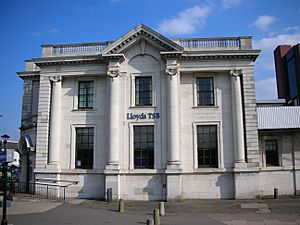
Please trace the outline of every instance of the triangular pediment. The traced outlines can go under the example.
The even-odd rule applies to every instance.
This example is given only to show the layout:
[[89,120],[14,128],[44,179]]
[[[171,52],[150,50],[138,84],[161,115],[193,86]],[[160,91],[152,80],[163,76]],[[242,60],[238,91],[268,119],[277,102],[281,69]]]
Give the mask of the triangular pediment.
[[116,54],[121,53],[127,48],[139,41],[139,40],[144,38],[145,39],[151,43],[155,44],[155,45],[161,49],[161,51],[172,52],[182,52],[183,48],[179,45],[167,38],[143,24],[141,24],[136,27],[115,41],[102,51],[102,54],[105,55]]

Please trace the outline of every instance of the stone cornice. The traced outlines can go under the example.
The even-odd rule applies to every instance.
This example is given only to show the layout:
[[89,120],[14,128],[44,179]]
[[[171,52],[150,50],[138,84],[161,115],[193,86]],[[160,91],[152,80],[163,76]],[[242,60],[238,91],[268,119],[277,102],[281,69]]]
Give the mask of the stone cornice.
[[104,54],[106,55],[102,55],[102,58],[106,60],[107,61],[117,61],[121,62],[126,59],[125,58],[124,54]]
[[23,71],[21,72],[17,72],[18,76],[22,79],[30,77],[32,78],[36,78],[40,76],[40,71]]
[[40,66],[58,65],[75,64],[84,64],[101,63],[105,63],[105,61],[100,57],[94,58],[90,58],[72,59],[64,59],[60,57],[61,58],[54,58],[56,59],[51,58],[47,59],[43,58],[41,60],[35,61],[34,62],[37,66],[42,67]]
[[179,58],[182,54],[182,52],[160,52],[160,53],[162,57],[162,58],[166,59],[167,58]]
[[232,51],[229,51],[225,52],[201,52],[197,53],[193,52],[186,53],[188,52],[183,53],[180,57],[180,59],[185,60],[226,60],[226,59],[250,60],[255,61],[259,55],[259,51],[244,52],[238,51],[234,52]]

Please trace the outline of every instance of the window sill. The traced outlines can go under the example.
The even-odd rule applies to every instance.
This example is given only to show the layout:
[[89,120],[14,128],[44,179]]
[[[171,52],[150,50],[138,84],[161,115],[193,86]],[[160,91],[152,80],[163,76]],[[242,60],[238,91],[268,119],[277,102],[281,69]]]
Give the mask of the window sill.
[[74,174],[90,174],[99,173],[103,174],[103,170],[95,169],[86,169],[74,168],[70,170],[69,169],[60,171],[63,173]]
[[98,110],[94,108],[92,109],[73,109],[72,112],[94,112]]
[[229,170],[225,168],[194,168],[194,173],[215,173],[226,172]]
[[151,106],[129,106],[129,109],[133,109],[137,108],[146,109],[144,108],[148,109],[146,108],[152,109],[150,108],[155,108],[158,106],[153,105]]
[[211,106],[195,106],[191,107],[194,109],[203,108],[219,108],[219,106],[218,105],[215,105]]
[[160,173],[161,171],[157,169],[130,169],[128,172],[131,174],[149,174]]

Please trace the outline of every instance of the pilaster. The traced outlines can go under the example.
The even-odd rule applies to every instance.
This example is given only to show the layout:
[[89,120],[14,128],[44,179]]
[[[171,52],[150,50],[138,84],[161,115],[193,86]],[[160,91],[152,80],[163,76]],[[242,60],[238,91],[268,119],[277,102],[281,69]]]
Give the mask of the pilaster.
[[242,95],[240,77],[242,75],[240,70],[233,70],[229,72],[231,76],[232,106],[232,110],[233,128],[234,150],[234,159],[235,167],[246,167],[245,160],[245,156],[244,135],[243,110],[242,99]]
[[119,123],[119,78],[120,74],[119,67],[119,61],[110,61],[109,64],[107,73],[108,97],[109,95],[108,106],[108,113],[109,117],[108,124],[108,142],[109,140],[108,147],[108,158],[107,165],[106,169],[112,170],[119,169],[119,128],[120,130]]
[[166,68],[167,81],[168,93],[168,110],[169,114],[168,121],[168,158],[168,165],[177,165],[178,168],[180,164],[180,155],[179,148],[180,150],[179,125],[179,92],[178,94],[179,88],[179,76],[178,63],[176,59],[167,59]]
[[49,152],[49,161],[47,167],[49,169],[53,169],[53,170],[61,168],[60,167],[60,138],[61,138],[60,134],[61,112],[61,83],[62,79],[61,76],[52,76],[49,78],[52,85],[51,109],[50,126]]

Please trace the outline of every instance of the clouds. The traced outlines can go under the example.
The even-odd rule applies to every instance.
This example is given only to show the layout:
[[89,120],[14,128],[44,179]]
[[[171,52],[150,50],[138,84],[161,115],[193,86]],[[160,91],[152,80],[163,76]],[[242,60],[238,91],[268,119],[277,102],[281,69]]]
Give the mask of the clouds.
[[[159,22],[158,30],[162,33],[172,35],[184,35],[191,34],[200,28],[203,28],[209,15],[210,15],[212,11],[216,11],[221,5],[221,9],[225,10],[231,8],[240,4],[241,0],[219,0],[217,1],[210,1],[210,5],[202,6],[198,5],[184,10],[178,13],[176,17],[168,19],[164,19],[160,24]],[[115,1],[117,0],[110,0]]]
[[[253,46],[257,49],[261,49],[262,51],[255,65],[256,69],[260,71],[260,75],[264,75],[262,73],[274,74],[274,77],[268,77],[268,78],[256,81],[256,87],[257,99],[272,99],[277,98],[277,94],[275,74],[275,68],[273,52],[278,45],[294,45],[300,42],[300,32],[299,30],[293,33],[286,33],[280,34],[270,37],[260,39],[253,42]],[[297,28],[293,27],[293,29],[286,29],[295,31],[294,30]]]
[[276,18],[273,16],[266,15],[262,15],[257,18],[253,24],[255,26],[261,30],[263,30],[264,31],[269,29],[271,25],[275,22]]
[[172,35],[177,34],[188,34],[193,33],[196,29],[198,27],[203,27],[205,23],[205,20],[209,14],[211,10],[209,7],[205,7],[195,6],[195,7],[187,9],[179,13],[177,17],[170,19],[166,19],[162,21],[159,25],[159,31],[163,33]]
[[59,33],[59,30],[58,29],[53,27],[54,28],[52,28],[47,31],[36,31],[29,33],[30,36],[35,37],[40,37],[44,35],[50,34],[53,35]]
[[275,77],[268,77],[268,78],[261,80],[256,81],[256,82],[255,86],[257,99],[264,100],[277,99],[277,86]]
[[54,28],[51,28],[48,32],[51,34],[55,34],[59,32],[58,29]]
[[274,70],[274,67],[273,52],[278,45],[284,45],[282,44],[290,45],[294,45],[300,42],[300,31],[298,31],[291,34],[286,33],[284,34],[280,34],[275,36],[259,39],[261,40],[254,40],[253,43],[254,48],[262,50],[261,54],[257,63],[256,64],[257,66],[262,68],[265,69]]
[[222,0],[221,3],[223,9],[226,9],[231,8],[235,6],[240,4],[241,2],[241,0]]

